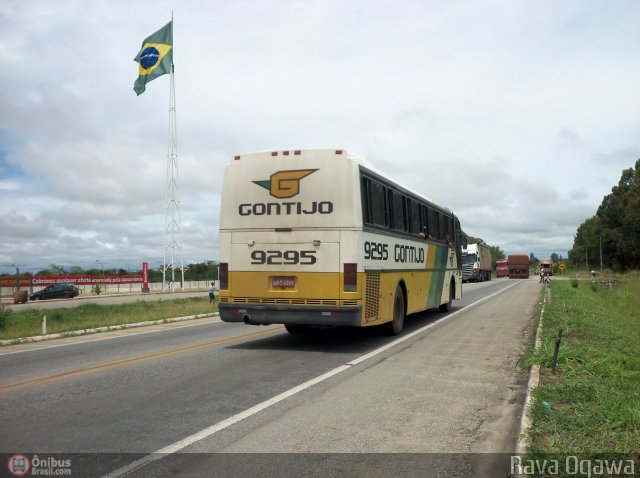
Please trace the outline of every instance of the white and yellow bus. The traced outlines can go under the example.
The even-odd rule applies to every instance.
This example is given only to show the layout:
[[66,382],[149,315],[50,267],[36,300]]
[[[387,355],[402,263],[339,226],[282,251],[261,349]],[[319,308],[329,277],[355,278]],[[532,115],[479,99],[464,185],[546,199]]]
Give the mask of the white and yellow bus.
[[437,205],[425,197],[399,184],[377,170],[364,159],[345,150],[304,149],[240,154],[225,167],[220,220],[220,318],[226,322],[242,322],[255,325],[282,324],[293,334],[311,326],[372,326],[384,324],[392,335],[402,331],[405,315],[439,307],[443,311],[450,310],[453,299],[461,299],[461,231],[459,221],[451,210]]

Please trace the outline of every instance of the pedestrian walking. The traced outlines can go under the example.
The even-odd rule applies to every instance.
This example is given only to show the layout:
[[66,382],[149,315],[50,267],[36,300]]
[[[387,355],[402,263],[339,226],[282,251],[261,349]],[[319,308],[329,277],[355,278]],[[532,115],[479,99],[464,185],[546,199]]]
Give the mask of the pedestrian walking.
[[215,301],[215,291],[214,282],[212,282],[210,287],[209,292],[210,304],[214,303]]

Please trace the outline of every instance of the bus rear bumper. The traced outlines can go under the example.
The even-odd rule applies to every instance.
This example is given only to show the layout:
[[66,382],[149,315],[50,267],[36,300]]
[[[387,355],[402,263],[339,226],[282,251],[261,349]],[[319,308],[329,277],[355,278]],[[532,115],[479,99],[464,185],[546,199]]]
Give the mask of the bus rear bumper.
[[219,303],[219,311],[221,320],[225,322],[242,322],[253,325],[287,324],[296,325],[325,326],[360,326],[362,314],[361,306],[287,306],[226,303]]

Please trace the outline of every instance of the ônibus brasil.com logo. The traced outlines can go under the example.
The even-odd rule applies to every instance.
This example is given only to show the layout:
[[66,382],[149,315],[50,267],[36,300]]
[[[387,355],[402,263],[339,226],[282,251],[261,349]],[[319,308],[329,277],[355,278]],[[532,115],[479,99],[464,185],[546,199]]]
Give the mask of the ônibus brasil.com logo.
[[9,458],[8,463],[8,469],[10,473],[14,476],[22,477],[27,475],[31,469],[31,465],[30,461],[28,457],[22,454],[15,454]]
[[53,457],[40,458],[37,454],[30,458],[20,452],[9,457],[7,464],[8,470],[13,476],[20,477],[28,476],[31,471],[31,475],[44,476],[71,476],[71,459],[57,459]]

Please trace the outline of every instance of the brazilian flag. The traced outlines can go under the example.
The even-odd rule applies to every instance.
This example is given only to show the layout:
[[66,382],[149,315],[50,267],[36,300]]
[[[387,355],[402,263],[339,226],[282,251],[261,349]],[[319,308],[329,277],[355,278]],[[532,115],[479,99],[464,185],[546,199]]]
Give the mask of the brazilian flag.
[[139,95],[145,91],[146,83],[164,74],[170,73],[173,62],[172,58],[173,48],[173,27],[172,21],[144,40],[141,48],[134,60],[139,63],[139,76],[134,85],[134,91]]

